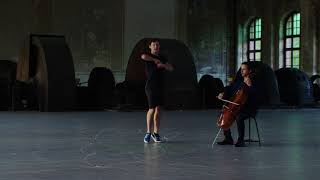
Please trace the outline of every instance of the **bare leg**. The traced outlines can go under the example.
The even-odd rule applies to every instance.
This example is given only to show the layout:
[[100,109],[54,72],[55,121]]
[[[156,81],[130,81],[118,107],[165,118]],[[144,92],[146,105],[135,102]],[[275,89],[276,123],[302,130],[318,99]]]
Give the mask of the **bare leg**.
[[154,133],[157,133],[157,135],[160,129],[160,110],[161,110],[160,106],[158,106],[155,108],[154,119],[153,117],[154,123]]
[[151,133],[151,127],[154,114],[155,110],[154,108],[150,108],[147,113],[147,118],[146,116],[147,124],[147,133]]

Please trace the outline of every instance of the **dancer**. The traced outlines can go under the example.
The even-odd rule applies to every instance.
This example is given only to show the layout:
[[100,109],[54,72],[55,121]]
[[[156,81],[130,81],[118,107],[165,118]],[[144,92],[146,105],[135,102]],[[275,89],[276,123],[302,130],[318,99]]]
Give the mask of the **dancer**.
[[[169,64],[165,58],[159,54],[160,52],[160,45],[159,40],[153,39],[148,43],[148,47],[150,50],[150,52],[143,53],[141,56],[141,60],[145,61],[147,75],[147,79],[145,87],[146,97],[147,95],[149,109],[146,116],[147,124],[147,131],[144,140],[145,143],[149,143],[151,138],[156,142],[161,142],[161,138],[159,134],[160,128],[160,115],[161,107],[163,99],[163,71],[165,70],[170,71],[174,70],[171,64]],[[153,132],[152,129],[152,121],[153,123]]]

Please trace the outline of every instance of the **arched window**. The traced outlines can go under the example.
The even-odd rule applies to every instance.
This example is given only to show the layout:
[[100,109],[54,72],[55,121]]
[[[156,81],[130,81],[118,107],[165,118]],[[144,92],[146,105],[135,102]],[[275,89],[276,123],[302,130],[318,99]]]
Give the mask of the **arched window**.
[[261,61],[261,28],[262,30],[261,18],[255,18],[249,23],[248,30],[249,34],[248,32],[248,61]]
[[285,30],[284,35],[285,33],[284,48],[284,64],[283,62],[284,67],[288,67],[299,68],[300,66],[300,43],[301,45],[300,38],[300,13],[298,12],[294,12],[288,16],[285,22]]

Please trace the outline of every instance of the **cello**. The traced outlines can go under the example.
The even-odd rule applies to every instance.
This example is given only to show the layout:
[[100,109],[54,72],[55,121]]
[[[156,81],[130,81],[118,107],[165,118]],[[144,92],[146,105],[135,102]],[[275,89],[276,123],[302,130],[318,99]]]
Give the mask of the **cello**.
[[223,105],[222,110],[217,122],[218,127],[223,128],[221,129],[225,130],[229,129],[235,120],[239,113],[243,105],[245,104],[248,97],[247,90],[248,89],[246,85],[243,84],[239,90],[237,90],[235,94],[231,97],[230,101],[223,99],[217,98],[220,99],[222,101],[227,102]]

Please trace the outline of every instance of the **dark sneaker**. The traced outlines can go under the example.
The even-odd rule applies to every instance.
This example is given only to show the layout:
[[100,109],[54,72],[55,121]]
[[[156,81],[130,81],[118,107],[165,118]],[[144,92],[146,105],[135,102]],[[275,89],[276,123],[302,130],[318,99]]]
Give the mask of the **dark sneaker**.
[[238,141],[235,145],[235,147],[246,147],[246,145],[244,141]]
[[223,141],[219,142],[216,143],[219,145],[233,145],[234,144],[233,139],[224,139]]
[[153,132],[151,136],[155,143],[156,141],[157,143],[162,142],[159,134],[155,133],[154,134]]
[[144,141],[145,143],[149,143],[151,138],[151,133],[146,133],[145,138],[144,136]]

